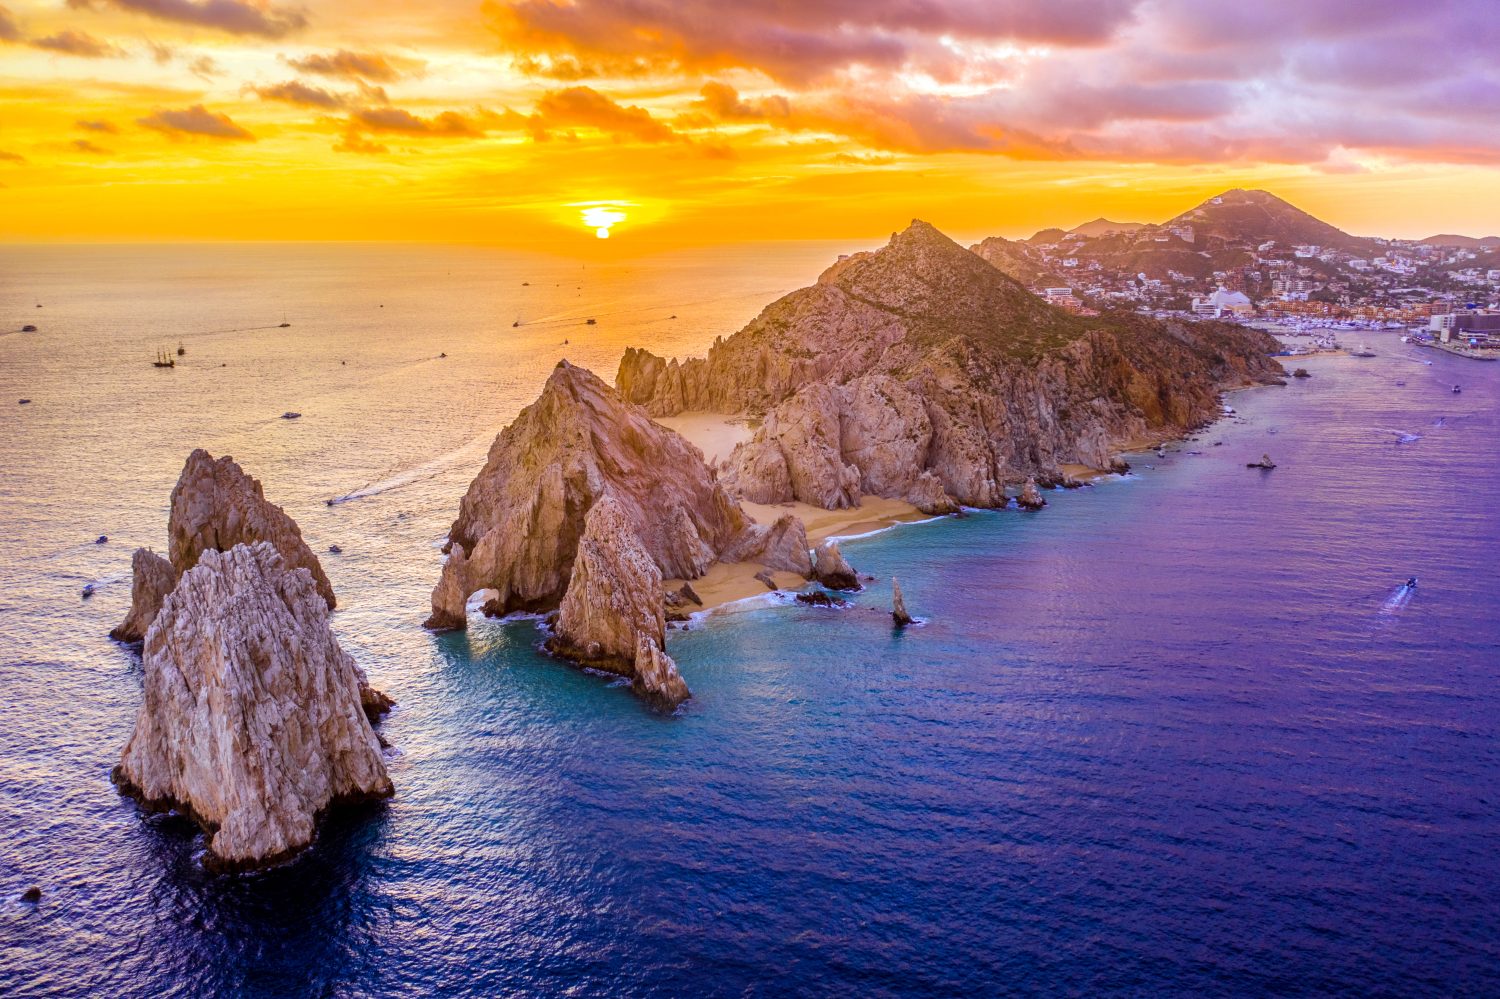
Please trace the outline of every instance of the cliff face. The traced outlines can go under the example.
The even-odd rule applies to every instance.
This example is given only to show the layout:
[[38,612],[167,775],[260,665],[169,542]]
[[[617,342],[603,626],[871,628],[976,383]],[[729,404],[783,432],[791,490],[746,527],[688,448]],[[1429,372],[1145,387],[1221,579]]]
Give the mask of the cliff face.
[[181,808],[209,832],[210,866],[229,869],[253,868],[282,860],[313,842],[316,817],[334,802],[387,796],[392,792],[377,738],[366,716],[364,677],[351,657],[341,650],[328,624],[328,602],[307,569],[290,567],[269,542],[205,551],[165,600],[146,636],[143,656],[144,701],[113,778],[150,808]]
[[163,602],[177,584],[178,573],[170,562],[146,548],[136,549],[132,559],[132,598],[131,607],[124,621],[110,633],[110,637],[118,641],[135,643],[142,641],[159,612]]
[[1159,322],[1129,313],[1082,319],[1052,308],[1012,279],[926,224],[916,221],[881,250],[851,256],[828,269],[817,282],[770,305],[741,332],[716,342],[706,358],[669,362],[639,349],[626,350],[616,381],[621,395],[658,416],[693,410],[764,415],[762,427],[728,459],[725,481],[731,490],[761,503],[795,499],[830,508],[848,505],[862,492],[905,499],[935,513],[957,502],[987,508],[1006,503],[1005,485],[1019,485],[1029,476],[1056,482],[1065,463],[1110,469],[1115,447],[1129,438],[1176,435],[1217,415],[1220,388],[1277,378],[1282,370],[1268,355],[1276,346],[1270,336],[1227,324]]
[[698,578],[751,523],[707,467],[699,450],[674,432],[651,421],[642,409],[624,402],[615,391],[591,373],[563,361],[551,374],[539,398],[496,438],[485,466],[468,489],[449,535],[453,549],[434,594],[429,628],[461,628],[465,621],[464,598],[480,589],[494,588],[499,594],[489,606],[500,613],[551,610],[563,599],[590,510],[606,492],[613,497],[625,522],[663,578]]
[[280,508],[265,499],[260,482],[247,474],[228,456],[215,460],[203,449],[192,451],[172,493],[168,528],[170,561],[180,574],[192,568],[206,550],[226,551],[240,544],[253,544],[264,541],[272,544],[291,568],[306,568],[330,610],[337,606],[332,586],[294,520]]

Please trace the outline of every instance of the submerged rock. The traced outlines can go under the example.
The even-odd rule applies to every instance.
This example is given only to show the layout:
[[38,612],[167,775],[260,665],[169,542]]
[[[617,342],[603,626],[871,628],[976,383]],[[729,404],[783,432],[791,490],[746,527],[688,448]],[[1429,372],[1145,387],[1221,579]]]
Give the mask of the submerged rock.
[[131,643],[143,641],[147,632],[157,616],[163,602],[177,584],[178,574],[170,562],[146,548],[139,548],[132,557],[132,587],[131,606],[124,621],[110,632],[110,637],[118,641]]
[[678,671],[674,662],[650,636],[641,633],[637,641],[632,688],[639,696],[656,706],[669,711],[673,710],[691,697],[690,691]]
[[1307,369],[1299,367],[1294,370],[1293,375],[1294,378],[1303,379],[1310,378],[1311,376]]
[[449,535],[452,545],[467,552],[465,561],[447,563],[433,600],[432,626],[463,627],[466,596],[483,587],[496,589],[495,606],[502,612],[551,610],[564,598],[588,513],[604,494],[612,495],[640,545],[664,578],[694,579],[700,576],[751,522],[723,490],[698,449],[676,433],[651,421],[642,409],[628,403],[594,374],[563,361],[554,369],[538,399],[497,437],[484,467],[469,487]]
[[843,556],[837,542],[829,539],[817,548],[813,569],[813,577],[817,582],[830,589],[839,590],[857,590],[861,588],[857,574]]
[[153,809],[178,809],[193,818],[208,834],[209,866],[218,869],[250,869],[282,861],[308,846],[315,837],[317,816],[335,803],[385,797],[393,793],[377,737],[367,717],[363,673],[338,644],[328,624],[328,603],[306,567],[291,567],[270,542],[237,545],[224,553],[207,547],[166,599],[146,636],[143,660],[145,697],[113,778],[122,789]]
[[833,607],[840,608],[848,606],[848,601],[821,590],[814,590],[809,592],[803,592],[796,594],[796,601],[806,605],[822,607]]
[[20,897],[23,902],[34,904],[40,902],[42,895],[42,891],[38,886],[33,886],[26,889]]
[[665,616],[662,604],[662,574],[640,541],[622,502],[607,494],[596,502],[588,515],[585,531],[578,545],[567,590],[560,607],[555,632],[546,645],[551,652],[592,667],[628,676],[634,673],[639,637],[650,639],[659,649],[665,644]]
[[898,580],[893,575],[892,580],[892,607],[891,616],[897,628],[903,628],[912,623],[913,619],[907,611],[901,589]]

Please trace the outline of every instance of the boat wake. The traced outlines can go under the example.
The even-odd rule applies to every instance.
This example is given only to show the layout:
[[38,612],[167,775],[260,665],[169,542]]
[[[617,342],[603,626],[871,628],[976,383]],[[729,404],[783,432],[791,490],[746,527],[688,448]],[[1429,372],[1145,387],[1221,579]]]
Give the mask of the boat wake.
[[494,435],[487,432],[472,439],[457,449],[420,464],[405,469],[394,471],[382,478],[359,487],[349,492],[325,500],[327,506],[332,507],[385,494],[421,482],[431,480],[449,472],[454,466],[462,462],[473,463],[477,460],[482,460]]
[[1377,428],[1382,432],[1388,434],[1393,435],[1396,444],[1405,444],[1414,442],[1421,439],[1421,435],[1413,432],[1390,428]]
[[1416,591],[1416,586],[1404,583],[1395,588],[1386,598],[1381,607],[1381,615],[1390,616],[1398,614],[1408,606]]

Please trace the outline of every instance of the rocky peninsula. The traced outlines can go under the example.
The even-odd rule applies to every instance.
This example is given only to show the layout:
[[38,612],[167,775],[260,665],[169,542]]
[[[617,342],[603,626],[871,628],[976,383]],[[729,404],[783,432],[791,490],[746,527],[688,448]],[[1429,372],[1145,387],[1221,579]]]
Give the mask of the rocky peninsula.
[[[502,432],[460,504],[426,626],[437,630],[465,627],[470,599],[483,592],[485,613],[552,612],[547,649],[577,663],[631,677],[643,694],[673,705],[687,693],[665,649],[667,607],[682,618],[686,591],[728,599],[814,580],[831,589],[858,589],[859,578],[832,540],[811,551],[809,522],[824,512],[895,506],[894,516],[953,513],[962,506],[1042,508],[1042,487],[1069,483],[1072,470],[1121,470],[1119,450],[1184,434],[1218,416],[1221,390],[1281,379],[1270,335],[1223,323],[1164,322],[1129,313],[1080,318],[1049,305],[983,258],[918,220],[879,250],[842,258],[812,285],[776,301],[741,332],[716,341],[705,359],[670,360],[627,348],[614,387],[563,360],[537,398]],[[704,450],[652,418],[713,432]]]
[[641,349],[627,349],[615,381],[622,396],[658,418],[699,411],[758,418],[761,426],[723,462],[723,484],[733,494],[762,503],[796,501],[828,509],[857,505],[862,495],[899,498],[933,514],[964,506],[1000,508],[1033,477],[1043,486],[1064,483],[1071,469],[1119,470],[1121,448],[1178,436],[1217,417],[1223,389],[1279,380],[1284,372],[1269,355],[1277,346],[1268,334],[1225,323],[1156,320],[1129,312],[1077,317],[1045,303],[991,263],[916,220],[879,250],[848,256],[823,272],[817,283],[779,299],[736,335],[716,341],[706,358],[669,361]]

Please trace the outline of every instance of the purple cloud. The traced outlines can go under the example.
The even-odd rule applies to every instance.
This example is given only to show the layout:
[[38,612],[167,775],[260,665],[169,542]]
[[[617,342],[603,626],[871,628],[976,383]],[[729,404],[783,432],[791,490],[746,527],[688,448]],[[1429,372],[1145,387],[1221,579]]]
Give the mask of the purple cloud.
[[159,110],[146,117],[137,119],[137,123],[143,127],[163,133],[173,138],[198,137],[222,140],[255,141],[255,136],[223,114],[210,112],[203,105],[199,104],[180,110]]
[[91,9],[103,5],[164,21],[214,29],[235,35],[256,36],[274,39],[281,38],[306,26],[307,18],[300,10],[247,0],[101,0],[67,0],[68,6],[77,9]]

